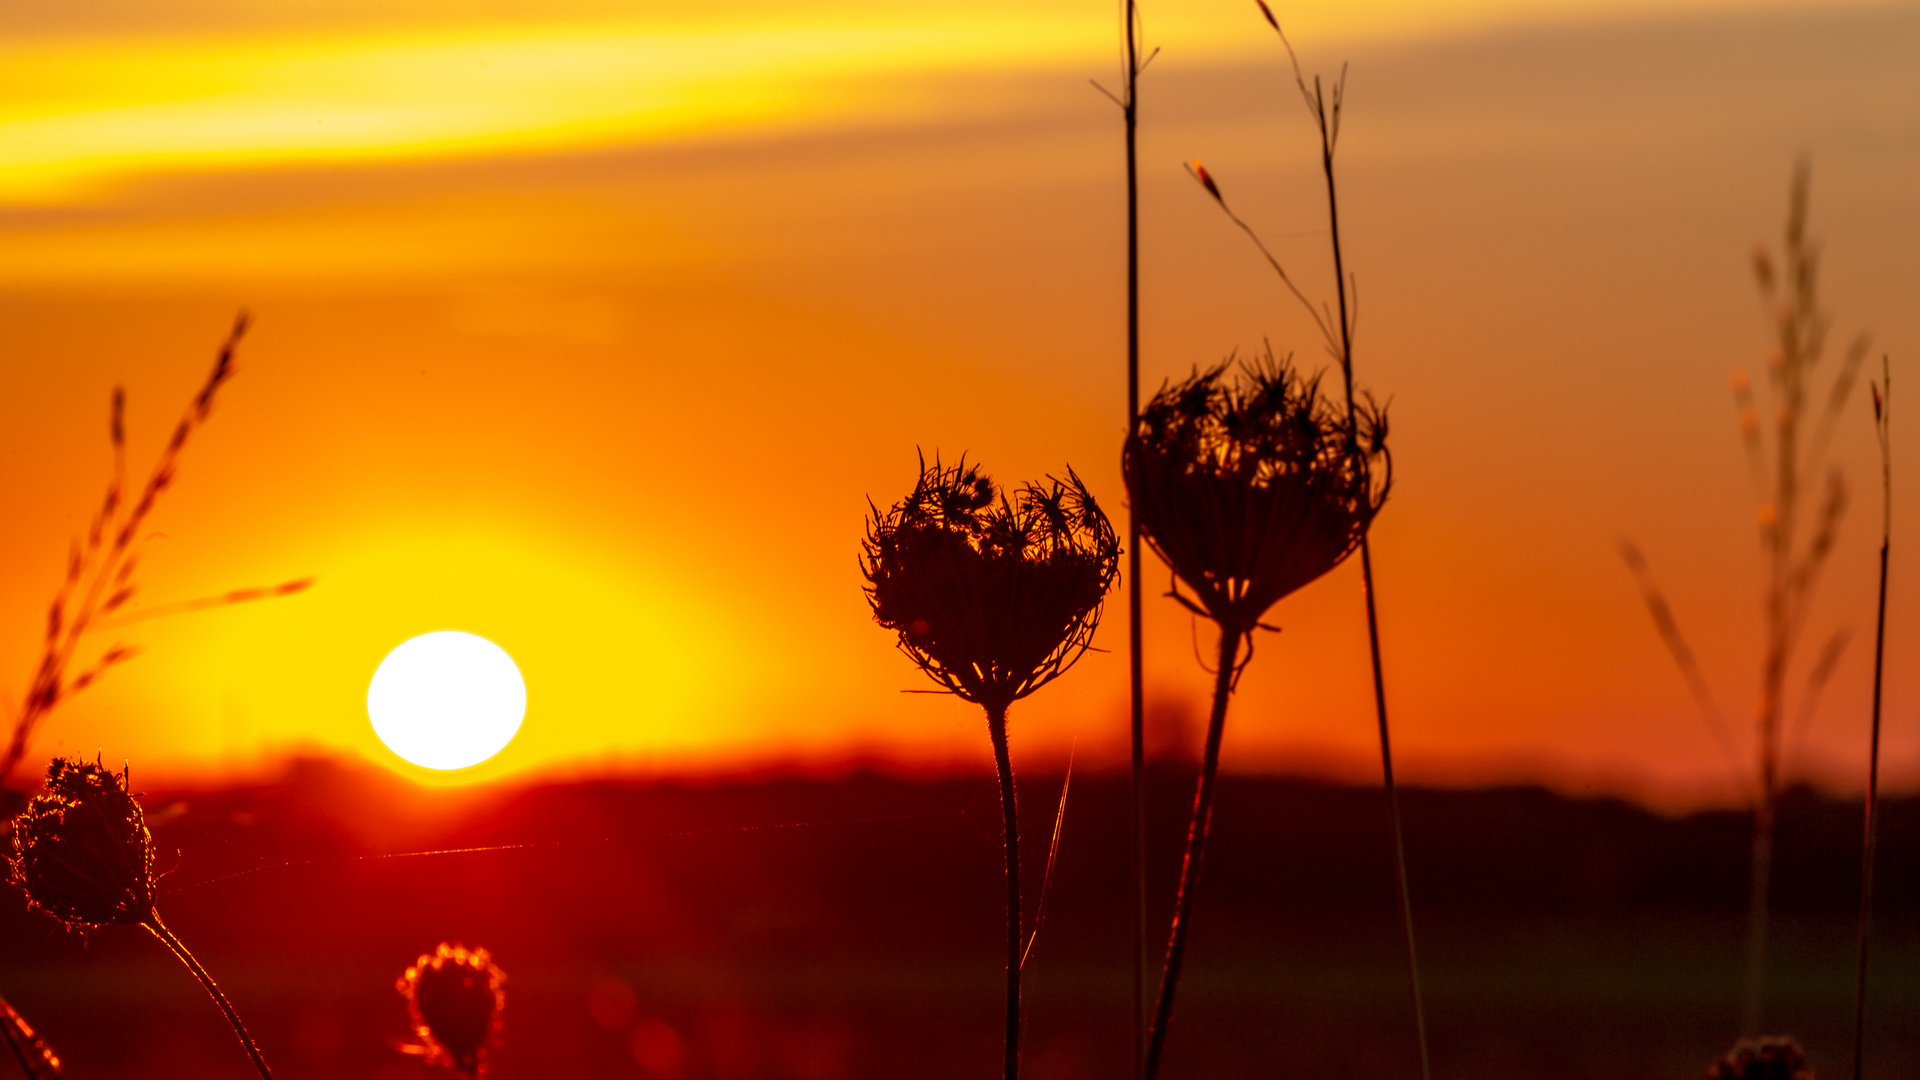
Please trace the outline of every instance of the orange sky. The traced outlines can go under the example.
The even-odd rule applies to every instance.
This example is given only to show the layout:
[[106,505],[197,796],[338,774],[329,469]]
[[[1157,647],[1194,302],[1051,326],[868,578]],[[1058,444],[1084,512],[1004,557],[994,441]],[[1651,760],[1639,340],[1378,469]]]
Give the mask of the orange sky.
[[[11,5],[0,21],[0,359],[0,659],[18,696],[65,547],[105,477],[104,405],[116,381],[130,388],[136,461],[148,459],[238,306],[256,314],[242,369],[163,512],[145,575],[153,601],[314,574],[311,594],[130,629],[148,653],[52,721],[39,746],[124,757],[151,771],[249,770],[299,747],[341,748],[391,762],[364,720],[365,683],[384,652],[408,636],[446,627],[488,635],[522,663],[531,702],[523,734],[478,773],[709,767],[870,754],[916,762],[985,761],[976,712],[929,695],[866,612],[855,561],[866,496],[886,502],[911,485],[915,447],[971,453],[1007,481],[1075,465],[1120,514],[1122,213],[1117,116],[1085,79],[1110,76],[1115,33],[1107,3],[986,4],[949,17],[917,4],[412,4],[118,3]],[[1393,401],[1397,488],[1375,534],[1391,696],[1407,774],[1425,780],[1542,779],[1676,804],[1727,797],[1727,776],[1612,549],[1631,535],[1661,573],[1727,711],[1744,716],[1757,678],[1758,550],[1725,380],[1766,348],[1745,265],[1753,240],[1778,233],[1793,154],[1810,152],[1829,299],[1842,331],[1870,327],[1898,365],[1915,351],[1920,270],[1920,12],[1913,7],[1376,2],[1280,8],[1314,69],[1354,61],[1342,163],[1349,251],[1361,287],[1360,378]],[[1198,155],[1315,292],[1328,276],[1311,137],[1252,4],[1207,0],[1148,17],[1163,54],[1143,87],[1144,361],[1151,384],[1268,337],[1311,357],[1310,330],[1178,164]],[[1234,706],[1228,765],[1371,776],[1375,765],[1356,574],[1343,570],[1284,603]],[[1806,649],[1843,622],[1857,635],[1800,761],[1807,773],[1848,785],[1863,754],[1876,507],[1864,397],[1837,450],[1858,496]],[[1016,755],[1114,757],[1124,741],[1124,652],[1096,655],[1016,711]],[[1205,700],[1186,614],[1156,600],[1148,624],[1158,738],[1174,739]],[[1887,740],[1896,778],[1920,780],[1920,691],[1901,678],[1916,593],[1895,555]],[[1124,646],[1124,603],[1116,596],[1099,643]],[[1897,426],[1898,475],[1920,465]]]

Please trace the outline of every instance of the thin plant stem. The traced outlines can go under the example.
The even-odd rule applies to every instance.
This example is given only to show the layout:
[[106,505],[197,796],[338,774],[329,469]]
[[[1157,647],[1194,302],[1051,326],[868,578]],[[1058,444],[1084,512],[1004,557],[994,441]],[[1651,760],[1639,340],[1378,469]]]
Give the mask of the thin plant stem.
[[[1409,987],[1423,1080],[1432,1079],[1405,850],[1403,822],[1393,765],[1383,662],[1378,623],[1369,530],[1361,536],[1360,548],[1374,699],[1383,770],[1383,782],[1391,815],[1398,903],[1402,920]],[[1348,280],[1345,274],[1339,224],[1334,156],[1341,91],[1336,88],[1334,125],[1330,127],[1316,78],[1315,109],[1319,122],[1339,316],[1341,359],[1347,409],[1350,446],[1357,447],[1359,437],[1353,381],[1352,320],[1349,313]]]
[[1879,561],[1879,577],[1874,676],[1872,703],[1869,775],[1865,798],[1864,825],[1856,971],[1856,991],[1852,1067],[1852,1080],[1861,1080],[1864,1054],[1864,1022],[1867,987],[1868,958],[1877,840],[1877,788],[1881,733],[1881,716],[1887,588],[1890,547],[1891,492],[1890,455],[1890,373],[1887,358],[1883,355],[1882,395],[1877,387],[1875,395],[1875,420],[1881,454],[1883,490],[1883,527]]
[[1017,804],[1006,730],[1006,707],[1002,705],[988,708],[988,724],[996,761],[1003,815],[1008,934],[1006,1024],[1004,1056],[1004,1073],[1006,1080],[1016,1080],[1018,1075],[1020,1026],[1020,974],[1022,954],[1020,866],[1018,842]]
[[30,1029],[25,1020],[4,999],[0,997],[0,1039],[4,1039],[27,1080],[40,1080],[61,1074],[58,1058],[44,1040]]
[[165,925],[155,911],[142,924],[183,963],[208,992],[230,1023],[243,1047],[264,1080],[273,1080],[272,1074],[257,1045],[247,1031],[232,1005],[213,979],[186,947]]
[[1770,909],[1769,901],[1775,807],[1772,791],[1763,789],[1760,803],[1756,806],[1751,843],[1750,874],[1749,937],[1743,1013],[1743,1035],[1749,1038],[1757,1037],[1763,1025],[1764,987]]
[[[1132,1039],[1135,1080],[1145,1080],[1145,1006],[1148,938],[1147,919],[1145,737],[1144,728],[1142,542],[1138,519],[1128,502],[1128,555],[1131,826],[1129,840],[1133,919]],[[1139,420],[1139,254],[1137,148],[1137,96],[1139,42],[1136,0],[1126,0],[1124,8],[1126,65],[1122,104],[1125,133],[1127,208],[1127,394],[1129,435],[1137,429]]]
[[1152,1080],[1158,1073],[1183,963],[1186,941],[1209,829],[1223,728],[1238,666],[1242,630],[1222,625],[1215,686],[1202,766],[1193,808],[1167,951],[1146,1053],[1145,1077]]

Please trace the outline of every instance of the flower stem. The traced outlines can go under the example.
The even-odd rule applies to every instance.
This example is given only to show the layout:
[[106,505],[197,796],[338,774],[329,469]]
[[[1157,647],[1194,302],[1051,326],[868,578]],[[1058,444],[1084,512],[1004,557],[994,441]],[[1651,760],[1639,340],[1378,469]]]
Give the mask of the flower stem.
[[[1388,799],[1392,825],[1398,902],[1401,915],[1411,999],[1422,1079],[1432,1078],[1406,861],[1403,822],[1393,766],[1369,531],[1361,536],[1360,548],[1374,696],[1383,770],[1383,783]],[[1359,437],[1353,379],[1352,317],[1349,312],[1348,286],[1339,230],[1334,144],[1324,109],[1320,114],[1323,168],[1327,189],[1330,230],[1340,321],[1340,356],[1345,390],[1350,448],[1357,452]]]
[[[1142,538],[1138,517],[1128,501],[1128,551],[1131,825],[1129,839],[1133,924],[1132,959],[1132,1037],[1135,1080],[1144,1080],[1145,1008],[1148,939],[1146,905],[1147,887],[1145,845],[1146,817],[1143,658]],[[1139,424],[1139,254],[1137,155],[1137,84],[1140,71],[1136,0],[1125,0],[1126,77],[1122,102],[1124,115],[1127,201],[1127,340],[1129,436]]]
[[185,946],[165,925],[156,911],[142,924],[177,956],[208,992],[230,1023],[244,1048],[264,1080],[273,1080],[272,1074],[259,1049],[247,1031],[234,1008],[209,974]]
[[1202,766],[1193,809],[1165,963],[1146,1051],[1145,1078],[1152,1080],[1157,1075],[1182,966],[1187,934],[1209,829],[1222,734],[1243,632],[1222,626],[1219,648],[1219,662]]
[[1875,409],[1883,470],[1883,532],[1879,558],[1879,580],[1869,774],[1865,798],[1860,905],[1858,929],[1852,1080],[1861,1080],[1864,1054],[1864,1022],[1867,988],[1868,949],[1871,920],[1877,838],[1877,787],[1880,752],[1881,718],[1888,569],[1890,544],[1891,490],[1889,433],[1890,425],[1890,372],[1883,356],[1883,384],[1887,393],[1884,401],[1876,394]]
[[989,729],[996,760],[1003,814],[1008,936],[1006,1022],[1004,1072],[1006,1080],[1018,1080],[1020,1017],[1021,905],[1020,870],[1016,798],[1006,730],[1006,707],[1002,705],[988,709]]

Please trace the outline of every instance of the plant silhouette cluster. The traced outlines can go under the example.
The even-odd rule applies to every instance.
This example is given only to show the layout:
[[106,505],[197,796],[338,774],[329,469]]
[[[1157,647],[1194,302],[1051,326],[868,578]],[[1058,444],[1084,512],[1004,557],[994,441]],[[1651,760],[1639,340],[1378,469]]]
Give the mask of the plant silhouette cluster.
[[923,462],[914,491],[886,512],[873,508],[865,536],[863,565],[869,600],[877,622],[899,634],[899,647],[938,684],[965,700],[1001,711],[1061,675],[1088,649],[1104,598],[1117,576],[1120,547],[1115,531],[1080,478],[1069,469],[1067,479],[1024,484],[1009,497],[974,465],[943,466],[937,459],[930,467]]
[[1146,539],[1197,599],[1174,595],[1190,608],[1240,635],[1252,631],[1273,603],[1331,570],[1354,551],[1387,497],[1391,476],[1385,411],[1369,402],[1359,410],[1357,426],[1349,426],[1344,405],[1321,394],[1319,376],[1305,376],[1270,353],[1239,366],[1239,379],[1227,382],[1232,359],[1162,388],[1145,407],[1124,451],[1123,466],[1130,496]]
[[485,1074],[488,1054],[497,1041],[502,1025],[505,974],[492,960],[487,950],[442,942],[433,953],[421,955],[396,981],[396,989],[405,999],[418,1045],[407,1049],[422,1055],[429,1064],[442,1065],[476,1078]]

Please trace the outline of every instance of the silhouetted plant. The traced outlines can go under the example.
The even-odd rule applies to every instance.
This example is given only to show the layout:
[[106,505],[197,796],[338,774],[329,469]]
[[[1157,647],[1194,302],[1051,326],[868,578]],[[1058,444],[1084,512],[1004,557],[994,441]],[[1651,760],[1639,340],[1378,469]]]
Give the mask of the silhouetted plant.
[[1868,955],[1875,885],[1878,817],[1878,779],[1881,745],[1882,695],[1884,683],[1884,654],[1891,527],[1890,360],[1884,353],[1881,381],[1871,385],[1874,423],[1880,454],[1883,497],[1882,537],[1878,559],[1878,591],[1870,736],[1869,770],[1864,802],[1861,882],[1857,928],[1856,985],[1852,1063],[1852,1080],[1861,1080],[1863,1071]]
[[155,907],[154,849],[140,804],[128,788],[128,772],[115,773],[95,763],[55,757],[49,768],[45,792],[34,797],[14,822],[7,881],[25,894],[30,907],[61,921],[69,931],[85,934],[109,924],[142,926],[168,947],[200,982],[221,1009],[262,1077],[271,1080],[270,1070],[228,999],[184,944],[166,927]]
[[[1755,1036],[1762,1027],[1775,818],[1782,771],[1782,740],[1788,673],[1811,609],[1814,589],[1834,547],[1847,504],[1846,487],[1838,467],[1828,470],[1810,531],[1802,535],[1804,488],[1826,467],[1828,446],[1868,352],[1868,338],[1858,336],[1844,353],[1822,403],[1815,402],[1813,375],[1825,356],[1831,321],[1818,296],[1818,247],[1807,236],[1809,174],[1803,161],[1794,172],[1781,273],[1764,244],[1755,249],[1752,265],[1768,330],[1776,342],[1766,360],[1773,408],[1767,424],[1748,374],[1736,371],[1731,379],[1741,434],[1755,488],[1758,534],[1765,564],[1762,611],[1764,635],[1756,726],[1754,782],[1745,793],[1755,816],[1750,849],[1749,928],[1743,1031]],[[1622,554],[1637,579],[1656,626],[1723,750],[1737,759],[1733,737],[1666,600],[1638,549],[1623,543]],[[1801,712],[1808,716],[1846,638],[1841,630],[1810,673]],[[1818,405],[1816,424],[1805,424]]]
[[[1143,610],[1140,531],[1130,507],[1127,519],[1129,646],[1130,820],[1129,845],[1134,941],[1132,951],[1133,985],[1133,1048],[1136,1079],[1144,1074],[1144,998],[1147,940],[1145,839],[1146,819]],[[1122,110],[1126,168],[1127,282],[1126,306],[1127,404],[1129,431],[1138,420],[1140,379],[1138,167],[1137,140],[1139,79],[1159,51],[1143,52],[1144,30],[1138,0],[1124,0],[1122,7],[1124,50],[1119,94],[1093,83]]]
[[1804,1051],[1794,1039],[1782,1035],[1741,1040],[1706,1070],[1707,1080],[1814,1080],[1814,1074],[1806,1059]]
[[117,625],[159,615],[291,594],[309,587],[311,579],[291,581],[275,586],[234,590],[223,595],[162,606],[131,614],[124,610],[139,592],[136,573],[140,560],[143,528],[162,495],[171,488],[190,437],[209,419],[220,392],[235,372],[234,353],[249,323],[245,314],[238,317],[208,376],[173,431],[149,478],[135,496],[126,485],[125,393],[118,387],[113,391],[109,429],[114,465],[106,493],[83,538],[73,540],[64,579],[48,609],[41,654],[0,759],[0,810],[13,814],[25,797],[11,792],[6,782],[26,752],[34,731],[56,706],[95,683],[110,668],[136,655],[137,650],[122,643],[111,646],[71,674],[86,637],[111,619]]
[[62,1063],[52,1048],[10,1004],[0,998],[0,1039],[4,1039],[11,1054],[29,1080],[45,1080],[63,1075]]
[[1130,498],[1145,538],[1176,575],[1171,596],[1218,625],[1218,665],[1205,747],[1161,983],[1146,1051],[1145,1074],[1154,1076],[1164,1049],[1208,833],[1221,740],[1230,694],[1251,654],[1250,638],[1273,603],[1333,569],[1356,549],[1388,494],[1391,470],[1384,412],[1370,402],[1357,407],[1351,426],[1345,407],[1322,396],[1318,377],[1306,378],[1271,354],[1241,366],[1231,386],[1224,381],[1232,360],[1162,388],[1146,406],[1125,447],[1123,466]]
[[885,512],[873,507],[863,543],[863,571],[875,620],[898,635],[899,648],[945,690],[985,709],[999,779],[1005,836],[1008,940],[1005,1075],[1011,1080],[1018,1072],[1020,1021],[1021,906],[1016,798],[1005,723],[1010,706],[1064,673],[1089,647],[1105,597],[1117,575],[1120,546],[1113,528],[1081,480],[1069,469],[1067,479],[1025,484],[1009,498],[965,458],[953,468],[924,462],[913,492]]
[[401,1047],[408,1052],[423,1055],[428,1063],[455,1069],[475,1079],[485,1074],[488,1055],[497,1043],[502,1025],[506,977],[484,948],[471,949],[442,942],[432,954],[423,954],[396,981],[396,989],[406,1000],[412,1027],[420,1043]]
[[[1358,313],[1357,281],[1344,262],[1335,163],[1344,102],[1346,68],[1327,86],[1317,74],[1310,88],[1289,40],[1266,0],[1256,0],[1259,11],[1285,49],[1296,87],[1317,132],[1320,162],[1327,196],[1327,216],[1337,310],[1310,300],[1252,227],[1232,211],[1217,183],[1197,159],[1187,167],[1229,219],[1249,237],[1289,292],[1314,321],[1329,355],[1339,363],[1343,380],[1350,438],[1358,439],[1360,419],[1354,393],[1354,336]],[[1391,822],[1397,898],[1401,919],[1410,998],[1422,1078],[1430,1080],[1432,1075],[1401,810],[1394,767],[1383,655],[1379,629],[1370,534],[1363,534],[1359,544],[1362,590],[1366,614],[1376,723],[1381,755],[1383,784]]]

